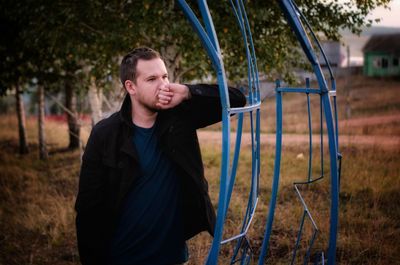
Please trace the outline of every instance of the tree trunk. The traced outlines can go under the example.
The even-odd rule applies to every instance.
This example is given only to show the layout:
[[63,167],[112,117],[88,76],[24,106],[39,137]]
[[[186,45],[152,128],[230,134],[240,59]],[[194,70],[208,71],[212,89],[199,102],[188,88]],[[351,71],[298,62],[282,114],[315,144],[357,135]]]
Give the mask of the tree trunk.
[[19,139],[19,153],[21,154],[25,154],[29,153],[28,144],[27,145],[26,129],[25,110],[23,101],[22,96],[22,91],[21,91],[18,83],[17,83],[15,88],[16,88],[15,94],[16,98],[16,109],[18,121]]
[[76,100],[76,96],[70,81],[68,77],[65,83],[65,87],[66,107],[71,112],[67,112],[67,117],[69,133],[69,142],[68,149],[76,149],[80,147],[80,126],[78,122],[77,105]]
[[170,82],[179,83],[181,75],[178,73],[181,71],[180,67],[181,55],[179,52],[179,50],[175,44],[163,47],[160,49],[160,53],[163,58],[167,68]]
[[45,135],[45,120],[44,122],[45,114],[44,91],[44,89],[42,85],[39,85],[38,88],[38,128],[39,134],[38,132],[39,148],[39,156],[41,160],[46,160],[48,157]]
[[100,121],[102,118],[102,90],[97,88],[95,81],[95,77],[91,77],[90,79],[91,81],[89,86],[88,95],[89,103],[91,110],[91,116],[93,125]]

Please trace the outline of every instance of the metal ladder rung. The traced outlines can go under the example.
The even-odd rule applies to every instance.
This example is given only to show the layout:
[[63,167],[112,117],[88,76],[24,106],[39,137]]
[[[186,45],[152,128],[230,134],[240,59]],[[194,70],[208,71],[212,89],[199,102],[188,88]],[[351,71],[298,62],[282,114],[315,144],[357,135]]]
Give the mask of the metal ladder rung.
[[237,235],[221,241],[220,244],[222,245],[230,242],[234,240],[239,239],[245,236],[247,233],[249,229],[253,219],[258,202],[258,198],[257,198],[252,211],[250,215],[250,219],[247,225],[245,231]]

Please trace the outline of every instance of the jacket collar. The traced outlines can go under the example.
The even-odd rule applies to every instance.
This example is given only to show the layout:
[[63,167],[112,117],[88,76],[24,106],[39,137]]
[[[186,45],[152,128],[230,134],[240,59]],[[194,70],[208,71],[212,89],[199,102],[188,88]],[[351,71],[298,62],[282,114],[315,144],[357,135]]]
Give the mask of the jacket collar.
[[[128,93],[125,97],[120,110],[120,117],[121,121],[125,124],[131,133],[133,132],[134,127],[132,121],[132,103],[129,95]],[[172,110],[159,111],[156,119],[157,133],[159,136],[163,135],[170,126],[173,121],[173,119],[171,119],[171,115],[167,115],[170,113],[174,111],[174,109],[170,109]]]
[[124,99],[119,113],[121,121],[131,129],[133,129],[134,128],[132,122],[132,105],[131,100],[129,94],[126,94],[125,98]]
[[132,115],[131,100],[129,95],[128,93],[125,97],[120,110],[119,115],[124,128],[126,128],[122,130],[122,140],[123,140],[122,144],[120,148],[120,151],[127,154],[132,157],[136,158],[138,157],[136,149],[134,147],[132,140],[132,136],[134,131],[134,127],[132,121]]

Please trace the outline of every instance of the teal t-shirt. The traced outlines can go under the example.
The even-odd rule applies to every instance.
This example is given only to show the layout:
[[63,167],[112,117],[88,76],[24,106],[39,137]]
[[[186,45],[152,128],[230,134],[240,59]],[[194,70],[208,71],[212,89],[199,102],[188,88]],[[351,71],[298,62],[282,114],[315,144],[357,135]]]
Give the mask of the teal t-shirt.
[[166,265],[182,263],[188,260],[187,246],[184,239],[180,195],[180,182],[172,163],[159,147],[156,132],[156,124],[151,128],[143,128],[135,126],[133,140],[138,154],[141,173],[127,197],[118,220],[117,228],[112,240],[110,258],[110,264],[120,265],[124,264],[135,265]]

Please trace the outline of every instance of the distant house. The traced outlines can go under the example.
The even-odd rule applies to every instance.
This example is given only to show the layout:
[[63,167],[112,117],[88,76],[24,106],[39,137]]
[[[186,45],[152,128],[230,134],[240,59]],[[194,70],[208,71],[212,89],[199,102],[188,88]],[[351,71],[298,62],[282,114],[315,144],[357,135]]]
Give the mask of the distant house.
[[[339,42],[335,41],[321,41],[321,46],[326,56],[330,66],[333,67],[340,67],[343,59],[343,56],[341,52],[341,46]],[[318,58],[321,65],[323,67],[327,65],[325,60],[323,59],[322,54],[319,54]]]
[[[350,50],[348,51],[345,49],[351,49],[350,44],[342,45],[339,41],[331,41],[322,41],[321,44],[322,47],[330,65],[333,68],[354,67],[358,67],[363,65],[363,57],[358,55],[359,54],[355,52],[350,55]],[[318,59],[322,67],[326,67],[326,63],[321,54],[322,53],[318,53]],[[361,40],[357,39],[352,42],[351,44],[353,47],[352,49],[356,49],[358,45],[360,45]],[[361,46],[359,50],[360,55],[361,53]],[[350,56],[350,58],[347,57]]]
[[373,35],[365,45],[363,49],[364,57],[364,65],[363,69],[364,75],[371,76],[381,77],[396,76],[400,76],[400,33],[396,33],[392,34],[378,35]]

